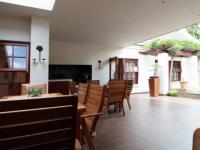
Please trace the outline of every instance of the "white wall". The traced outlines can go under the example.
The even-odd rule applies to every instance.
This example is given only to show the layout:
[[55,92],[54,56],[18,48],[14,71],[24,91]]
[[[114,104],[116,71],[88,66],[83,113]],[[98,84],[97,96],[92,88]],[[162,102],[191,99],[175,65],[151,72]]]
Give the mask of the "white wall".
[[26,19],[15,18],[11,17],[4,17],[0,16],[0,40],[5,40],[20,41],[24,41],[29,42],[30,40],[30,20]]
[[168,60],[169,56],[168,53],[162,53],[158,55],[158,62],[160,66],[159,73],[160,71],[160,89],[159,93],[161,94],[165,94],[164,95],[168,93],[169,85],[169,58]]
[[[115,57],[115,56],[119,57],[128,58],[134,58],[139,59],[139,81],[138,85],[134,85],[134,91],[137,92],[147,92],[148,90],[148,77],[153,74],[149,71],[150,69],[151,63],[153,66],[154,61],[154,57],[150,56],[139,55],[138,50],[131,48],[123,49],[119,47],[115,47],[102,45],[86,44],[75,43],[71,42],[55,41],[50,41],[50,64],[85,64],[92,65],[92,78],[100,80],[101,84],[105,84],[108,82],[109,78],[109,63],[108,59],[111,57]],[[98,60],[102,60],[102,67],[99,71],[98,66]],[[142,66],[147,66],[145,67],[140,67]]]
[[194,91],[200,90],[199,89],[199,78],[198,74],[199,76],[198,71],[198,61],[197,56],[193,56],[189,58],[188,59],[188,64],[187,68],[189,73],[188,86],[189,90]]
[[[35,16],[32,16],[31,23],[31,46],[30,65],[30,83],[39,83],[43,82],[44,83],[48,83],[48,79],[49,53],[49,21],[48,19]],[[38,61],[39,53],[36,49],[36,48],[39,44],[40,45],[43,47],[43,51],[41,53],[41,58],[45,58],[46,59],[44,62],[40,63],[34,63],[32,59],[36,58],[36,61]]]

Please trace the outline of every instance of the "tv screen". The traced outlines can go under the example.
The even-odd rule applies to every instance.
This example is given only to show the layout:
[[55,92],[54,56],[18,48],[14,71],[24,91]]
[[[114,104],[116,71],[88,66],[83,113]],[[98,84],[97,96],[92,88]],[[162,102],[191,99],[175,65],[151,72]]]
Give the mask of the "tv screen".
[[92,78],[92,65],[64,65],[50,64],[49,67],[49,80],[67,79],[71,79],[76,82],[79,83],[86,83],[87,80],[91,80]]

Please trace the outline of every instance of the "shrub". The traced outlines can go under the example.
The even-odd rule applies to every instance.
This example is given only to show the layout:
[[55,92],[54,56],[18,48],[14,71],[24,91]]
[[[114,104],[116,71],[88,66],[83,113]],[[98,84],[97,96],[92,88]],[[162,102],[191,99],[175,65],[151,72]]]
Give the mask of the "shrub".
[[172,91],[171,89],[167,95],[169,96],[178,97],[179,93],[178,94],[178,90],[174,89]]

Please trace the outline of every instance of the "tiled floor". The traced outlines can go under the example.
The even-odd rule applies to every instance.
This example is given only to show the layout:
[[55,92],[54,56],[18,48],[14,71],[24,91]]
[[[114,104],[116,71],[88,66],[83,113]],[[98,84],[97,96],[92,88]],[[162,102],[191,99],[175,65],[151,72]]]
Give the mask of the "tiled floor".
[[[97,135],[95,138],[95,143],[97,147],[97,150],[192,150],[192,138],[193,132],[195,128],[200,127],[200,100],[194,100],[182,98],[165,97],[163,96],[156,98],[151,98],[146,94],[137,94],[132,96],[131,102],[132,104],[132,110],[129,111],[127,107],[126,108],[126,115],[124,118],[121,113],[110,113],[108,118],[102,117],[98,123],[97,128]],[[125,105],[127,106],[126,102]]]

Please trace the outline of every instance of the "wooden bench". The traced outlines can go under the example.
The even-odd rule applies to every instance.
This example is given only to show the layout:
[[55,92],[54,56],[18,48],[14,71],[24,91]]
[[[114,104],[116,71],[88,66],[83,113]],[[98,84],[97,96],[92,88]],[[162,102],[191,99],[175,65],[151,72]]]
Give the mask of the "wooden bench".
[[14,149],[56,149],[75,150],[75,136],[76,124],[77,102],[77,97],[73,96],[57,96],[55,97],[48,97],[30,98],[15,100],[0,100],[0,140],[1,150]]

